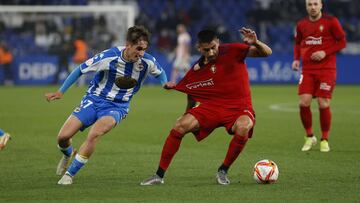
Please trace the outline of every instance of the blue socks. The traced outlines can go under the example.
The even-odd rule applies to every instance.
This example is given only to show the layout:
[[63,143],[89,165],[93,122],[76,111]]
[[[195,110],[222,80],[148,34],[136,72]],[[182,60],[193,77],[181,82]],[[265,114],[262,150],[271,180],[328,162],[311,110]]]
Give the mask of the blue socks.
[[58,145],[58,147],[63,154],[68,157],[70,157],[73,151],[73,148],[71,144],[69,147],[65,148],[63,148]]
[[77,154],[75,157],[75,158],[68,169],[66,173],[67,174],[71,176],[75,176],[78,171],[85,165],[88,160],[88,158],[84,156]]
[[0,137],[4,135],[5,133],[1,128],[0,131]]

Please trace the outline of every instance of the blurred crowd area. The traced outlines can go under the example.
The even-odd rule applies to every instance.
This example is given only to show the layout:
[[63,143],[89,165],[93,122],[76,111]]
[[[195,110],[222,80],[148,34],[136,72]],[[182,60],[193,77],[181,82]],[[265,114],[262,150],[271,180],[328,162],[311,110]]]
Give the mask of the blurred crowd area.
[[[269,44],[275,53],[291,53],[293,49],[293,36],[296,21],[306,16],[305,0],[200,0],[196,1],[190,0],[114,0],[102,1],[80,0],[0,0],[0,5],[78,5],[101,4],[129,4],[136,5],[137,9],[135,23],[143,25],[149,29],[152,34],[150,51],[157,51],[168,54],[173,52],[177,41],[176,26],[181,23],[185,25],[193,40],[191,44],[195,45],[196,33],[204,27],[215,29],[218,33],[222,42],[232,42],[241,40],[238,30],[243,26],[251,28],[257,32],[259,39]],[[78,48],[89,55],[116,45],[120,38],[125,38],[110,29],[113,25],[108,22],[105,15],[80,15],[56,16],[49,13],[40,15],[26,14],[0,13],[0,39],[2,46],[6,46],[16,57],[28,54],[37,54],[48,53],[59,55],[62,62],[73,56]],[[349,44],[347,53],[360,54],[360,0],[324,0],[324,12],[337,16],[341,22],[346,33]],[[197,52],[194,47],[193,53]]]

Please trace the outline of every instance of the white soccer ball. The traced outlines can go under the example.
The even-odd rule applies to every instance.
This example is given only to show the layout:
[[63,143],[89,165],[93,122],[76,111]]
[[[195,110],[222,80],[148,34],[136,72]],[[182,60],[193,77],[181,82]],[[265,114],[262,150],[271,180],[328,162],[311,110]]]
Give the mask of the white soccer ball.
[[256,182],[259,183],[263,184],[274,183],[277,181],[279,175],[279,171],[278,167],[275,162],[265,159],[260,161],[259,161],[255,164],[253,173],[253,177]]

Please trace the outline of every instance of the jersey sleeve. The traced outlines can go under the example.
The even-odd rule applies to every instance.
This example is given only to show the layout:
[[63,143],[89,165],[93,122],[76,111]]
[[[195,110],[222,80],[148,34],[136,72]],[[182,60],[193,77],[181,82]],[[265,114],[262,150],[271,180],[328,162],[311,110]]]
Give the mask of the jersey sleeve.
[[150,60],[149,67],[149,72],[152,76],[156,77],[160,75],[163,71],[163,68],[161,66],[154,57],[149,54],[145,53],[144,58],[148,60]]
[[250,46],[246,44],[242,43],[235,43],[231,45],[234,50],[236,55],[236,58],[242,61],[245,60],[246,57],[248,53]]
[[93,72],[97,72],[105,70],[109,70],[109,63],[116,58],[117,58],[120,53],[116,47],[109,49],[97,54],[93,57],[89,59],[80,65],[80,69],[82,73]]
[[332,46],[325,49],[324,50],[327,56],[335,53],[339,51],[345,47],[346,46],[346,42],[345,33],[340,23],[337,18],[333,18],[332,21],[331,28],[331,32],[335,40],[335,44]]
[[302,39],[302,34],[301,36],[300,27],[299,29],[300,25],[298,23],[295,29],[295,36],[294,53],[294,60],[300,60],[300,47]]
[[345,34],[344,30],[343,30],[341,25],[337,18],[333,18],[332,23],[331,31],[334,36],[334,37],[336,40],[340,40],[344,38],[345,38]]

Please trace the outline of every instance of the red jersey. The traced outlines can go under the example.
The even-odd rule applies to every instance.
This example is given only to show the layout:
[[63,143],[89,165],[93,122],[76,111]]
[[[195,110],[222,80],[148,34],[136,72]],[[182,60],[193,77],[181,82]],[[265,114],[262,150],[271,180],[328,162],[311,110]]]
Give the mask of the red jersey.
[[252,108],[250,88],[248,74],[244,60],[249,50],[249,46],[245,44],[235,43],[230,44],[224,44],[219,46],[219,55],[214,61],[204,65],[199,70],[195,70],[193,66],[176,86],[176,90],[180,91],[192,96],[194,100],[203,104],[207,104],[229,108]]
[[[346,46],[345,34],[337,18],[327,15],[323,15],[319,20],[315,21],[310,21],[308,17],[301,20],[297,23],[295,38],[294,59],[299,61],[301,56],[302,59],[303,71],[317,70],[322,69],[327,69],[336,70],[336,52],[339,51]],[[310,58],[313,53],[321,50],[325,51],[326,56],[323,60],[319,61],[314,61]]]

